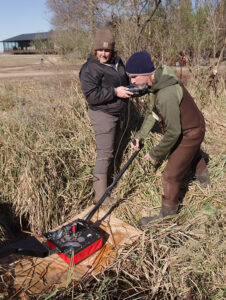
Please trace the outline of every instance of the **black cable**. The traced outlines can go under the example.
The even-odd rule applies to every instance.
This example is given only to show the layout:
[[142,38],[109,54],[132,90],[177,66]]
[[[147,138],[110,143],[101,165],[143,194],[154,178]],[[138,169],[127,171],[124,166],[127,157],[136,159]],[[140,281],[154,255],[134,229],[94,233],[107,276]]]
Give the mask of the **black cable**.
[[[128,126],[130,118],[130,109],[131,103],[130,105],[131,98],[129,98],[128,103],[129,101],[128,106],[128,108],[127,121],[125,129],[122,135],[118,144],[117,151],[115,152],[114,161],[114,173],[116,169],[116,160],[119,150],[120,147],[125,134],[128,128]],[[124,149],[126,150],[128,146],[127,144],[127,147]]]

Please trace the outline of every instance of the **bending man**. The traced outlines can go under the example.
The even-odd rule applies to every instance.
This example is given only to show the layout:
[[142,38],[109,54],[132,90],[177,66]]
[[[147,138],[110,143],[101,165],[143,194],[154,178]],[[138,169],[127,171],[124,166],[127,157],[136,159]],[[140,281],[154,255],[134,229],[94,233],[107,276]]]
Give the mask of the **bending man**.
[[145,226],[151,221],[163,218],[169,215],[173,215],[178,212],[179,202],[179,193],[182,182],[187,169],[192,165],[195,169],[195,175],[202,185],[206,186],[210,184],[210,180],[206,164],[201,155],[200,146],[204,138],[205,130],[205,124],[203,116],[199,110],[190,94],[183,85],[180,85],[176,76],[171,68],[167,66],[162,66],[156,70],[154,66],[150,55],[145,51],[134,53],[129,59],[126,64],[126,71],[131,79],[131,83],[136,84],[139,88],[148,83],[150,94],[150,99],[149,108],[141,128],[135,135],[136,145],[131,144],[134,150],[139,150],[139,141],[147,137],[157,119],[164,135],[159,144],[153,148],[145,156],[146,159],[153,163],[158,160],[169,154],[168,162],[163,174],[163,186],[162,207],[159,215],[152,217],[141,218],[139,222],[141,226]]

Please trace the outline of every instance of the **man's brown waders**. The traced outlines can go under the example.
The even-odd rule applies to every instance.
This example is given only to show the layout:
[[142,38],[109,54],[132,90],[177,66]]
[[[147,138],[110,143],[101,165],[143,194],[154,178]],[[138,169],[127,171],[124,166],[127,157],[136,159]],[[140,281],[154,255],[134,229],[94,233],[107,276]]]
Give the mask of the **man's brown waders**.
[[[144,226],[154,220],[161,219],[167,216],[176,214],[178,212],[179,202],[179,192],[186,172],[191,165],[195,170],[196,174],[201,174],[206,170],[208,175],[206,164],[202,157],[200,147],[205,135],[205,122],[203,116],[196,105],[193,99],[185,87],[181,85],[183,92],[183,97],[180,106],[181,127],[182,133],[176,144],[173,148],[170,155],[165,169],[163,173],[163,186],[162,207],[159,215],[152,217],[144,217],[139,220],[139,225]],[[156,106],[153,108],[158,115],[160,120],[159,124],[164,134],[166,128],[162,117],[158,112]],[[157,95],[156,94],[155,101],[156,102]]]
[[[143,226],[147,225],[151,221],[161,219],[169,215],[173,215],[178,212],[179,202],[179,192],[186,172],[191,165],[195,169],[196,175],[207,169],[205,161],[202,157],[200,147],[205,135],[205,124],[203,116],[191,96],[183,85],[181,85],[183,92],[183,97],[180,106],[180,110],[182,134],[176,144],[173,148],[168,160],[166,167],[163,173],[163,186],[162,207],[159,215],[152,217],[144,217],[139,220],[139,224]],[[158,114],[160,121],[160,125],[164,134],[165,126],[162,116],[160,115],[155,106],[154,111]]]
[[193,99],[185,87],[181,85],[183,92],[183,96],[180,107],[182,134],[169,157],[168,162],[164,171],[163,176],[163,188],[164,192],[162,200],[164,204],[172,206],[179,204],[179,194],[180,188],[184,178],[186,172],[190,166],[194,167],[196,173],[200,172],[207,168],[204,160],[201,154],[200,147],[205,135],[205,124],[203,116],[199,110]]

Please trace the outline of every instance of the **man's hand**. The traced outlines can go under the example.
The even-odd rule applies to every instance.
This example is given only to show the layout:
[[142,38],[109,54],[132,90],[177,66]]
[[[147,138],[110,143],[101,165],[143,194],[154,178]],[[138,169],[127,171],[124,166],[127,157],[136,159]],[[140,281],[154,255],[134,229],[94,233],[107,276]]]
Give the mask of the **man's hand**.
[[140,149],[139,139],[134,139],[135,143],[136,141],[135,146],[133,142],[131,142],[131,146],[135,151],[139,151]]
[[120,98],[128,98],[132,96],[133,94],[133,93],[129,91],[129,89],[123,86],[119,86],[121,87],[117,87],[115,90],[116,96]]
[[145,160],[146,159],[149,161],[153,164],[155,163],[155,160],[151,157],[149,153],[148,152],[145,156]]

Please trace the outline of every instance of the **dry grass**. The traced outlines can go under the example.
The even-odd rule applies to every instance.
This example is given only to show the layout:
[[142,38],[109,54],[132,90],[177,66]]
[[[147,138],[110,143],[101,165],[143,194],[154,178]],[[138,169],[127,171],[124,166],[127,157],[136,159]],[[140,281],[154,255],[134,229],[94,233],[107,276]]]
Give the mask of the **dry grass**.
[[62,87],[62,81],[54,82],[20,82],[16,84],[9,84],[1,83],[2,98],[1,125],[1,152],[0,156],[1,162],[1,202],[9,202],[13,204],[18,214],[26,216],[33,232],[45,230],[64,221],[68,218],[73,207],[80,211],[86,205],[85,201],[90,195],[89,180],[95,154],[94,146],[90,147],[90,141],[93,137],[89,127],[89,123],[84,100],[74,96],[78,94],[75,81],[70,88]]
[[[20,81],[0,83],[1,102],[0,121],[0,133],[1,205],[10,203],[16,214],[28,220],[31,232],[35,233],[48,230],[67,220],[91,203],[92,197],[92,173],[95,157],[94,139],[88,118],[86,105],[76,80],[68,81],[56,77],[50,81]],[[217,96],[210,87],[207,91],[205,78],[198,76],[190,85],[189,89],[196,98],[205,116],[207,128],[203,149],[209,156],[209,169],[212,182],[212,189],[202,189],[199,184],[190,180],[179,216],[169,219],[167,223],[153,224],[143,232],[142,238],[132,246],[124,249],[115,262],[99,278],[92,281],[87,285],[80,284],[59,293],[55,298],[62,299],[76,299],[182,299],[192,290],[195,299],[224,299],[225,277],[224,253],[225,181],[224,167],[226,162],[225,151],[225,89],[223,81],[218,82]],[[136,227],[138,219],[150,212],[157,213],[160,205],[162,192],[161,177],[166,161],[156,170],[142,158],[152,142],[151,138],[146,141],[145,147],[120,181],[113,194],[118,194],[124,200],[114,214]],[[132,153],[129,148],[124,155],[123,164]],[[154,144],[162,137],[154,134]]]
[[5,229],[1,224],[0,226],[0,247],[2,247],[6,245],[7,245],[9,239],[8,238],[7,233]]

